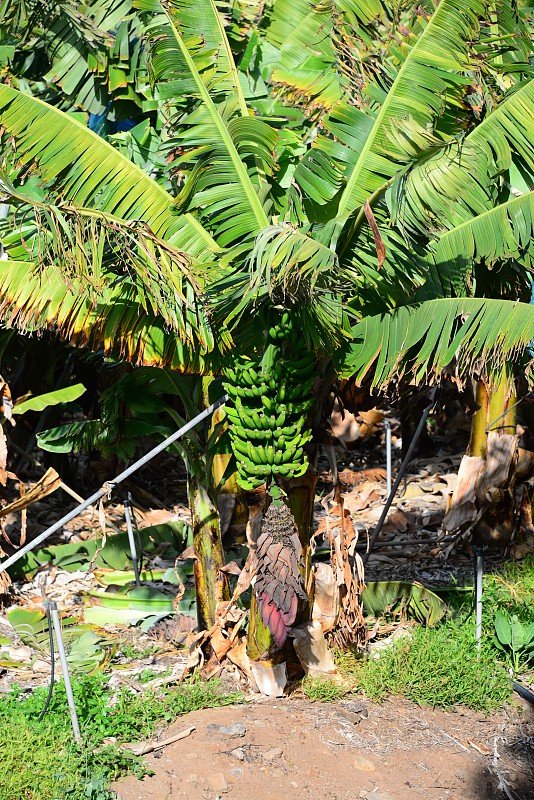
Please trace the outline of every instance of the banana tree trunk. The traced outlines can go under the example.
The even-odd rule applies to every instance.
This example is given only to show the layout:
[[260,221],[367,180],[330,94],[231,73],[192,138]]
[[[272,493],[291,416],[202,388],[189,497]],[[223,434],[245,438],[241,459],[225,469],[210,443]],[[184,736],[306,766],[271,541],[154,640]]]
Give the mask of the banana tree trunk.
[[188,479],[189,500],[193,524],[193,540],[195,555],[194,571],[197,601],[197,614],[199,629],[209,629],[215,624],[217,602],[230,600],[230,589],[227,576],[221,570],[224,565],[224,557],[217,509],[205,485],[206,476],[190,475]]
[[516,434],[516,396],[513,371],[509,365],[505,365],[501,372],[486,382],[481,380],[477,384],[476,401],[479,408],[473,418],[466,466],[472,465],[474,479],[473,484],[474,518],[472,530],[472,542],[477,546],[504,547],[509,543],[514,529],[515,511],[515,485],[517,481],[515,466],[517,459],[518,438]]
[[468,454],[471,456],[485,458],[487,454],[487,429],[497,431],[503,434],[515,434],[516,418],[516,409],[511,407],[516,404],[516,397],[513,373],[510,366],[505,366],[493,385],[482,380],[477,381],[476,396],[476,402],[479,407],[473,418]]

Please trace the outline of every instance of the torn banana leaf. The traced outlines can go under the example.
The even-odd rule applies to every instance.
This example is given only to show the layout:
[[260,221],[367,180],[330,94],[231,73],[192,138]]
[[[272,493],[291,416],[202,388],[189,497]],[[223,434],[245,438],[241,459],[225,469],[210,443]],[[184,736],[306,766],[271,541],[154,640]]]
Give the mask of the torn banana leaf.
[[[175,585],[180,585],[180,581],[184,584],[193,574],[193,566],[186,563],[188,562],[183,562],[175,568],[173,566],[166,569],[151,569],[143,570],[139,576],[141,582],[148,582],[167,583]],[[133,571],[105,569],[95,569],[93,574],[96,581],[104,586],[112,586],[110,585],[123,586],[135,582],[135,574]],[[176,576],[177,571],[179,578]]]
[[[63,637],[68,663],[73,672],[81,672],[91,674],[106,667],[117,648],[117,643],[100,632],[96,633],[90,624],[80,624],[76,618],[68,617],[61,620]],[[46,616],[41,611],[22,608],[11,609],[7,614],[8,620],[24,643],[41,655],[50,658],[48,624]],[[55,647],[57,654],[57,641]]]
[[171,595],[163,593],[151,587],[137,587],[126,592],[87,592],[84,614],[85,621],[96,625],[119,624],[134,624],[150,616],[161,616],[178,612],[192,616],[196,616],[196,601],[194,589],[187,590],[179,602],[175,607],[175,598]]
[[361,595],[362,604],[366,613],[378,617],[388,614],[415,620],[423,624],[434,625],[444,616],[447,607],[445,602],[433,592],[417,582],[385,581],[367,583]]
[[[57,545],[50,545],[28,553],[12,566],[9,573],[14,579],[32,575],[40,567],[46,564],[54,565],[70,572],[88,569],[92,559],[102,544],[102,537],[93,539]],[[170,561],[176,559],[190,541],[190,526],[183,520],[175,521],[141,529],[139,533],[141,541],[143,555],[147,558],[151,558],[158,554]],[[132,562],[127,532],[107,535],[105,545],[95,559],[95,566],[116,570],[132,570]]]

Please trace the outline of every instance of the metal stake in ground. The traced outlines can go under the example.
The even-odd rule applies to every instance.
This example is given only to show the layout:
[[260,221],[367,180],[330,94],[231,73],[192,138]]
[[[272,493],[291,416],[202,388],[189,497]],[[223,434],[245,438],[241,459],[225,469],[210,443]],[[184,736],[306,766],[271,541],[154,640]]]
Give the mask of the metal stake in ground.
[[56,636],[56,642],[62,670],[63,677],[72,725],[75,739],[78,744],[82,742],[78,719],[70,679],[61,628],[56,602],[50,602],[49,606]]
[[476,608],[476,638],[477,648],[479,651],[481,647],[482,629],[482,613],[483,575],[483,548],[476,546],[473,549],[476,562],[476,577],[475,586]]
[[130,509],[131,503],[131,496],[128,492],[128,496],[124,503],[124,511],[127,527],[128,537],[132,560],[136,586],[140,586],[139,568],[138,559],[135,542]]
[[391,425],[390,421],[386,419],[384,422],[385,430],[386,456],[386,468],[387,494],[390,495],[392,482],[392,453],[391,430]]

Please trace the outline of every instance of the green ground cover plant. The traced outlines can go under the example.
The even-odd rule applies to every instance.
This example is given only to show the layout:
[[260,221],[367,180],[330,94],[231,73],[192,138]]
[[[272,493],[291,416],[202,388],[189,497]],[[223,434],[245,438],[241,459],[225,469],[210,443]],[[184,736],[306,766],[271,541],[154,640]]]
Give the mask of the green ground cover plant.
[[326,702],[332,702],[340,699],[347,691],[346,687],[342,686],[331,678],[321,676],[313,678],[307,675],[303,680],[301,686],[304,695],[311,701]]
[[522,623],[527,624],[534,622],[534,555],[528,555],[521,562],[509,561],[505,562],[501,571],[484,575],[483,590],[483,609],[488,632],[493,632],[493,624],[496,612],[499,609],[509,617],[516,615]]
[[495,635],[492,642],[510,661],[515,674],[527,668],[534,659],[534,623],[523,625],[515,614],[510,617],[498,609],[495,616]]
[[370,699],[379,701],[390,695],[396,695],[433,708],[450,708],[457,705],[464,705],[475,710],[487,712],[502,705],[510,696],[511,690],[505,668],[496,662],[492,648],[485,642],[478,654],[474,638],[474,626],[471,622],[459,623],[451,619],[436,628],[417,627],[413,631],[413,637],[400,639],[382,652],[379,658],[362,658],[349,651],[336,654],[339,669],[344,676],[353,682],[353,688],[364,692]]
[[215,680],[204,682],[195,678],[163,693],[148,688],[141,694],[134,694],[123,688],[118,693],[110,689],[103,675],[81,676],[72,683],[83,740],[81,748],[74,743],[63,683],[57,685],[47,714],[40,723],[39,716],[44,706],[47,692],[44,687],[27,694],[15,686],[10,694],[0,700],[0,735],[6,746],[0,767],[0,797],[5,800],[110,800],[114,796],[107,787],[110,781],[128,773],[141,777],[148,773],[143,761],[118,746],[105,745],[103,741],[115,736],[118,744],[147,738],[158,728],[193,710],[241,702],[242,696],[238,693],[225,691],[221,683]]

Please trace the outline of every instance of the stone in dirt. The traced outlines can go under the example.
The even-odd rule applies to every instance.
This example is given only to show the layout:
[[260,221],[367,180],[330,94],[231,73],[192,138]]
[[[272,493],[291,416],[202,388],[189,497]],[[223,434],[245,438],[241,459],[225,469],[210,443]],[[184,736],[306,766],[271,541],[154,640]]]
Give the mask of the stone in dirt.
[[348,701],[341,704],[344,709],[348,711],[366,718],[368,717],[368,711],[366,707],[361,703],[353,701]]
[[245,753],[243,749],[241,748],[236,748],[230,752],[230,755],[239,760],[242,761],[245,759]]
[[232,768],[230,771],[231,774],[236,777],[242,777],[243,773],[243,769],[239,768]]
[[225,793],[229,791],[229,788],[224,775],[221,771],[220,773],[214,773],[208,777],[208,783],[211,789],[219,793]]
[[269,761],[273,761],[283,756],[283,749],[278,747],[279,748],[273,748],[264,752],[262,755],[264,760]]
[[246,726],[242,723],[237,723],[229,725],[223,725],[221,726],[213,723],[207,726],[207,731],[210,733],[216,733],[227,737],[234,738],[243,737],[247,732]]
[[358,756],[354,759],[353,764],[354,768],[360,771],[365,772],[375,772],[376,768],[375,764],[370,760],[360,756]]

